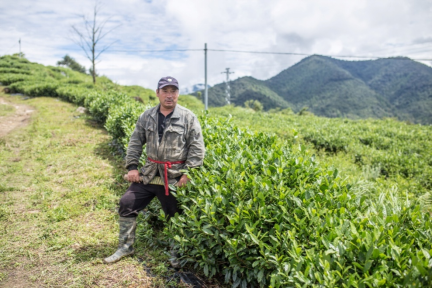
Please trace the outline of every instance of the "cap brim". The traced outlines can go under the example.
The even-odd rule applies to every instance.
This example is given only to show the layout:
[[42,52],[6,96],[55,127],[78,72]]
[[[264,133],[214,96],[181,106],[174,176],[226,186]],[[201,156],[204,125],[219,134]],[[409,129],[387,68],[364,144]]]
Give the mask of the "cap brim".
[[160,89],[168,86],[173,86],[177,88],[178,89],[179,89],[178,85],[174,83],[167,83],[162,85],[158,88]]

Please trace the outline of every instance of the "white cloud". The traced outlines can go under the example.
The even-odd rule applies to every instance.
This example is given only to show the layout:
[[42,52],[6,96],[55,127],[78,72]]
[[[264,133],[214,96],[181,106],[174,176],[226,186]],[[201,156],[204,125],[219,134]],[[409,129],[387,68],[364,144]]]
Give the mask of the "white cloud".
[[[415,58],[429,58],[432,45],[431,19],[432,5],[430,1],[384,0],[380,1],[366,0],[358,1],[326,0],[301,1],[269,0],[232,1],[224,0],[173,0],[153,1],[125,0],[121,1],[107,0],[102,2],[101,18],[112,16],[107,28],[122,24],[101,44],[108,44],[117,41],[110,51],[103,54],[98,65],[99,72],[120,83],[142,85],[153,89],[159,77],[170,75],[176,77],[183,86],[204,82],[204,54],[200,51],[160,53],[126,52],[120,51],[163,49],[202,49],[206,42],[210,49],[222,49],[349,55],[381,56],[403,55]],[[40,1],[23,0],[19,1],[6,0],[0,3],[0,42],[0,54],[18,53],[18,39],[22,38],[22,50],[31,61],[52,65],[67,53],[86,66],[91,66],[81,50],[68,39],[71,24],[81,24],[81,20],[77,15],[91,12],[94,2],[81,0],[60,2],[52,0]],[[213,85],[224,80],[223,70],[229,66],[235,73],[232,78],[248,75],[261,79],[267,79],[302,59],[298,56],[250,54],[208,51],[209,83]]]

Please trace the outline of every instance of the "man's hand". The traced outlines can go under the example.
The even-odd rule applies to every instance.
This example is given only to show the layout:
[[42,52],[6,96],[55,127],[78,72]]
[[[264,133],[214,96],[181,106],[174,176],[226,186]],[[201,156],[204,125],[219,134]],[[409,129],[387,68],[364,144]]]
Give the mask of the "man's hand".
[[140,182],[139,175],[139,171],[137,170],[133,170],[129,171],[127,175],[128,175],[128,181],[131,182],[136,182],[136,183]]
[[176,186],[181,187],[185,185],[190,181],[186,174],[183,174],[180,179],[176,184]]

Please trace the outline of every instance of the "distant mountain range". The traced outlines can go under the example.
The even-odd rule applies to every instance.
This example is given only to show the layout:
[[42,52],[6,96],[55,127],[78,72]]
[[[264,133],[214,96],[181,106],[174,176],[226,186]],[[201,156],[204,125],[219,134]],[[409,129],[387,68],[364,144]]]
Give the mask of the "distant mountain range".
[[[314,114],[327,117],[368,118],[396,117],[402,120],[425,124],[432,124],[432,68],[408,58],[402,57],[363,61],[345,61],[323,56],[315,55],[306,58],[275,76],[265,81],[259,80],[252,77],[243,77],[230,82],[232,98],[231,102],[237,105],[244,105],[245,101],[252,99],[260,101],[266,110],[278,107],[283,108],[289,107],[296,112],[307,106]],[[209,88],[209,106],[222,106],[226,104],[225,95],[225,84],[221,83]]]

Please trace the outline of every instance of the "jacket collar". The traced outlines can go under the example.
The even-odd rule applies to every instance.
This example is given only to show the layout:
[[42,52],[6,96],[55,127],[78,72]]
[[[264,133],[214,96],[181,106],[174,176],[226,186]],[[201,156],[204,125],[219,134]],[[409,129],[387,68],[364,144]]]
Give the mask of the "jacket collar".
[[[160,108],[160,102],[158,105],[154,107],[152,112],[150,114],[151,118],[157,123],[158,116],[158,112]],[[175,109],[174,107],[173,113],[171,117],[172,118],[180,118],[180,112],[178,108],[179,104],[176,104]]]

